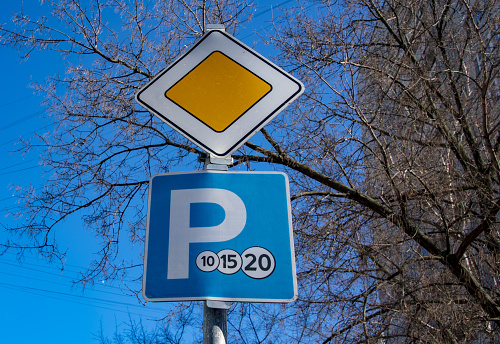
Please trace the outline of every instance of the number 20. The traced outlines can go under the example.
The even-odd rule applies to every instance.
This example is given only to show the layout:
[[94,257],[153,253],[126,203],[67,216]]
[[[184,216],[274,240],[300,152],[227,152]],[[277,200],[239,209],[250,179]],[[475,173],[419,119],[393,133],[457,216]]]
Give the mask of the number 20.
[[261,247],[256,246],[247,249],[242,253],[243,267],[242,269],[245,274],[252,278],[259,279],[265,278],[272,274],[275,268],[276,263],[273,255],[267,250]]

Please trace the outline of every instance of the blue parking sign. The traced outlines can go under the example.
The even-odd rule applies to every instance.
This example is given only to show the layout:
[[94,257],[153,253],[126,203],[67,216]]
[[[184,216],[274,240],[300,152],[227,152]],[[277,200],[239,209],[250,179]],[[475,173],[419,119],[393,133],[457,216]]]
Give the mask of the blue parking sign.
[[241,172],[202,171],[154,175],[150,181],[143,283],[143,296],[147,301],[213,300],[251,302],[289,302],[295,300],[297,292],[288,177],[282,172]]

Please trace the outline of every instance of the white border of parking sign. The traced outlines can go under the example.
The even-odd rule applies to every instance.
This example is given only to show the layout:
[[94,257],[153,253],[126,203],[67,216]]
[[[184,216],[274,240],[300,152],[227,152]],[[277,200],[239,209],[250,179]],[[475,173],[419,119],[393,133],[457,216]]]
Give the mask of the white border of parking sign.
[[143,281],[143,295],[146,301],[174,301],[207,300],[249,302],[291,302],[297,298],[297,286],[288,177],[282,172],[238,172],[199,171],[154,175],[150,181]]

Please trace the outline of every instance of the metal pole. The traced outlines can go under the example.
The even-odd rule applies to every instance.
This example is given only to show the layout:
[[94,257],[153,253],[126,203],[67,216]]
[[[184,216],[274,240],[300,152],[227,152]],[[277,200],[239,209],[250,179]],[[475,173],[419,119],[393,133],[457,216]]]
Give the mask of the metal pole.
[[[203,344],[227,344],[227,316],[228,312],[229,304],[224,302],[210,301],[204,301],[203,320]],[[225,308],[211,308],[214,306],[219,306]],[[222,304],[228,304],[226,309],[226,305]]]
[[[230,302],[212,301],[209,300],[204,302],[203,317],[203,344],[227,344],[227,316],[230,306]],[[205,170],[210,170],[227,171],[229,166],[234,160],[230,157],[217,157],[210,154],[204,156],[200,156],[199,160],[204,162],[205,166]]]

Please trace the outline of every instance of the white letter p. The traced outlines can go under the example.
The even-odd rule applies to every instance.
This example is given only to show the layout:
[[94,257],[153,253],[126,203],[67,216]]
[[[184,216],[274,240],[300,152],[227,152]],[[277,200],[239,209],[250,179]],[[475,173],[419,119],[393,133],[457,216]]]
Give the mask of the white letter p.
[[[199,189],[172,190],[171,193],[168,256],[168,262],[167,279],[184,279],[189,277],[189,243],[212,242],[220,242],[229,240],[241,233],[246,223],[246,208],[241,198],[231,191],[223,189],[207,188]],[[217,204],[223,208],[225,212],[225,217],[222,223],[218,225],[209,227],[190,227],[190,212],[192,203],[213,203]]]

